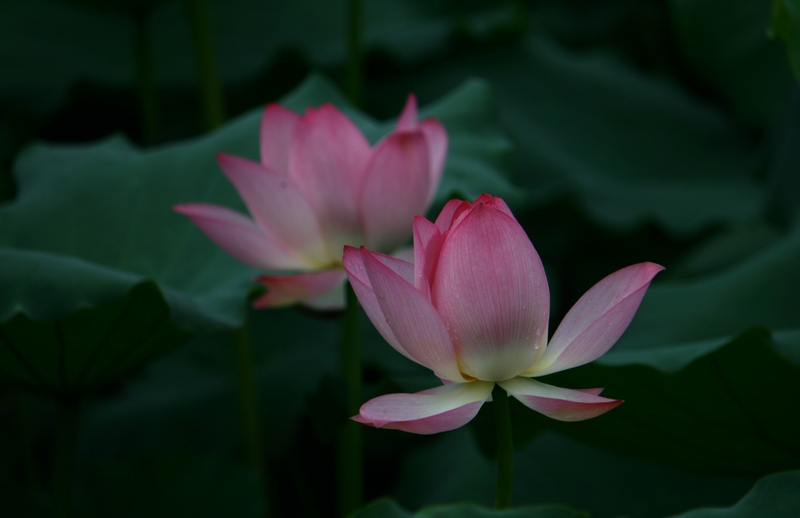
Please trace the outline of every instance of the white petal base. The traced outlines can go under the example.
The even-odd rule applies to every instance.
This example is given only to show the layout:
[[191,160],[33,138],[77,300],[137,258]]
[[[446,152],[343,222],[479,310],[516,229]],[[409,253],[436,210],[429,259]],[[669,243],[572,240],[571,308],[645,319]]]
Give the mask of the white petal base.
[[465,383],[450,384],[413,394],[390,394],[370,400],[361,407],[359,415],[352,417],[355,421],[381,428],[397,429],[408,432],[427,435],[451,430],[461,427],[473,419],[484,402],[490,399],[494,383],[479,381]]

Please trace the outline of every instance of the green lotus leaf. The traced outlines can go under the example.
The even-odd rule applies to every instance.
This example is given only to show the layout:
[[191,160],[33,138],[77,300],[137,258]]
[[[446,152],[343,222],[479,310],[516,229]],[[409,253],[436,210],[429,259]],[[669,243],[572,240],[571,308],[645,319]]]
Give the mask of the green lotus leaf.
[[779,473],[767,476],[758,482],[748,494],[732,507],[715,509],[697,509],[672,518],[759,518],[763,517],[776,518],[791,518],[800,515],[800,493],[796,490],[800,485],[800,471],[791,471],[784,473]]
[[168,306],[155,283],[149,281],[134,285],[127,294],[106,304],[79,309],[59,319],[50,321],[36,321],[21,312],[0,324],[0,384],[20,387],[36,392],[63,398],[78,397],[132,372],[167,353],[188,339],[190,335],[172,324]]
[[784,41],[791,66],[796,78],[800,80],[800,3],[796,0],[774,0],[773,5],[770,29],[771,33]]
[[667,78],[642,72],[612,53],[601,51],[577,53],[537,34],[514,46],[492,47],[450,61],[416,76],[394,78],[380,87],[399,93],[413,86],[422,98],[436,96],[474,74],[489,80],[496,90],[503,125],[515,147],[515,175],[511,180],[528,191],[530,205],[541,206],[560,197],[570,197],[590,220],[616,231],[629,231],[651,221],[678,237],[686,237],[721,224],[740,224],[758,218],[765,207],[766,191],[756,179],[764,165],[764,155],[755,141],[734,122],[728,113],[702,100]]
[[[611,357],[609,361],[599,362],[542,378],[545,383],[573,388],[605,387],[604,395],[612,398],[625,399],[625,403],[607,414],[591,420],[574,423],[565,423],[549,420],[524,408],[518,408],[514,417],[526,431],[520,439],[547,428],[629,456],[677,467],[727,475],[758,476],[800,466],[800,450],[795,439],[800,432],[800,402],[790,396],[800,391],[800,366],[778,353],[766,328],[754,327],[721,344],[710,342],[678,346],[665,350]],[[681,355],[694,360],[682,367],[674,358]]]
[[670,0],[669,5],[674,23],[674,30],[682,55],[698,78],[721,94],[732,106],[739,117],[749,122],[765,126],[776,121],[785,107],[794,82],[790,68],[779,42],[769,37],[768,30],[770,23],[770,3],[745,0]]
[[503,518],[588,518],[589,514],[558,506],[541,506],[502,510],[496,510],[470,504],[460,504],[436,506],[423,509],[416,513],[406,511],[391,499],[382,499],[371,504],[359,511],[351,515],[351,518],[486,518],[494,517]]

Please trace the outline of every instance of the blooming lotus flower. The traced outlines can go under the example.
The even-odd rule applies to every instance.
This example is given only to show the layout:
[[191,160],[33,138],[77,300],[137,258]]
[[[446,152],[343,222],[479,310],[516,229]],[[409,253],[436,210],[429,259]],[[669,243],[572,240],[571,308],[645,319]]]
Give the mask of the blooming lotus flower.
[[415,394],[389,394],[367,401],[353,419],[361,423],[422,434],[430,434],[455,429],[469,422],[489,398],[496,383],[525,405],[552,418],[565,421],[578,421],[598,416],[623,402],[599,396],[602,389],[574,390],[547,385],[532,378],[583,365],[601,356],[616,342],[631,321],[652,278],[664,268],[652,263],[636,264],[613,273],[591,288],[570,310],[548,344],[549,292],[542,262],[526,234],[503,201],[484,194],[473,203],[452,200],[444,208],[434,224],[420,216],[414,220],[414,264],[362,248],[345,247],[343,262],[351,283],[368,316],[386,341],[402,355],[432,370],[446,384]]
[[259,269],[281,272],[257,277],[269,291],[254,302],[254,307],[276,307],[300,302],[319,309],[344,307],[343,286],[345,275],[341,262],[343,245],[363,245],[387,253],[393,252],[410,237],[414,215],[425,213],[433,198],[442,174],[448,143],[446,131],[438,121],[429,118],[419,122],[415,97],[410,95],[393,131],[371,148],[364,136],[349,119],[331,104],[309,109],[301,116],[277,104],[268,105],[263,114],[260,139],[261,163],[225,154],[218,155],[218,163],[245,203],[253,219],[227,208],[201,203],[176,205],[173,210],[189,217],[211,240],[241,262]]

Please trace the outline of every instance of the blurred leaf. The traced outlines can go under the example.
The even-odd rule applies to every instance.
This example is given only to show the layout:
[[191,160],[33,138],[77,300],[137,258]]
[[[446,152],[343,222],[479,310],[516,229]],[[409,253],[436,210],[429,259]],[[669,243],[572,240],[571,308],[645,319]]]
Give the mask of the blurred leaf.
[[792,331],[785,330],[774,333],[773,338],[773,344],[775,347],[777,352],[790,361],[797,365],[800,365],[800,329]]
[[768,174],[769,184],[769,215],[786,227],[796,226],[800,219],[800,152],[797,143],[800,138],[800,92],[796,89],[781,125],[777,128],[774,135],[775,149]]
[[[711,343],[678,345],[674,347],[609,355],[604,361],[545,377],[543,382],[572,388],[605,387],[608,397],[626,399],[625,404],[596,419],[574,423],[556,422],[522,408],[514,417],[528,430],[549,428],[611,450],[654,462],[707,472],[749,476],[761,476],[771,472],[800,467],[800,450],[796,439],[800,433],[800,401],[790,395],[800,392],[800,366],[777,354],[766,329],[755,327],[722,344]],[[674,371],[681,354],[694,361]]]
[[[213,157],[218,150],[240,151],[257,145],[257,137],[242,119],[204,138],[150,151],[140,151],[119,137],[83,146],[56,146],[40,144],[27,149],[18,160],[15,169],[19,187],[18,199],[0,209],[0,244],[16,249],[7,252],[17,266],[0,279],[0,321],[19,309],[35,319],[55,319],[86,305],[97,305],[119,296],[133,284],[149,278],[159,283],[177,325],[201,332],[239,325],[244,311],[246,291],[255,272],[223,253],[182,217],[169,211],[173,204],[204,197],[229,205],[242,206],[237,195],[218,170]],[[43,292],[57,294],[51,297],[41,297]],[[256,125],[257,115],[249,117]]]
[[759,481],[754,487],[742,500],[732,507],[723,509],[697,509],[672,518],[759,518],[763,517],[776,518],[792,518],[800,515],[800,493],[798,489],[800,485],[800,471],[789,472],[770,475]]
[[351,518],[475,518],[492,517],[515,518],[588,518],[588,514],[559,506],[545,506],[529,507],[517,509],[495,510],[468,504],[460,504],[432,507],[421,510],[415,514],[410,513],[401,508],[396,502],[388,499],[382,499],[371,504],[359,511],[351,515]]
[[[512,505],[517,506],[556,503],[588,511],[593,518],[649,518],[663,516],[697,506],[727,505],[741,496],[752,485],[753,479],[724,477],[686,471],[635,460],[572,440],[547,431],[516,452]],[[466,429],[460,429],[433,437],[430,441],[407,457],[397,489],[391,493],[405,508],[413,509],[445,502],[468,501],[487,506],[493,502],[496,474],[495,461],[486,459]],[[488,417],[490,441],[495,441],[491,402],[480,411],[478,418]],[[515,442],[521,425],[515,414],[514,426]],[[530,413],[534,412],[515,403],[516,410]],[[402,433],[383,430],[386,435]]]
[[523,200],[523,191],[510,182],[505,172],[508,167],[508,153],[511,149],[511,143],[502,132],[498,117],[498,105],[495,92],[485,81],[471,78],[450,94],[421,111],[423,117],[434,117],[440,120],[448,130],[450,141],[445,174],[437,194],[437,200],[443,204],[455,195],[471,201],[484,193],[490,193],[503,198],[513,207]]
[[[714,340],[720,345],[750,325],[763,325],[775,330],[800,328],[800,267],[800,228],[791,234],[740,263],[718,272],[692,281],[663,283],[658,282],[650,288],[629,328],[611,351],[599,361],[609,363],[620,354],[639,353],[647,355],[676,346]],[[663,370],[673,371],[694,359],[688,357],[681,365],[670,366],[648,363]]]
[[[763,195],[752,179],[756,164],[748,150],[750,145],[723,114],[692,98],[672,84],[662,79],[641,74],[611,56],[601,54],[575,55],[542,40],[536,40],[526,49],[527,67],[508,67],[499,94],[509,103],[506,113],[510,134],[519,144],[529,170],[522,173],[527,176],[546,172],[566,180],[589,215],[612,227],[629,228],[645,220],[654,220],[676,234],[693,233],[715,222],[748,220],[759,211]],[[525,175],[519,179],[525,186]]]
[[172,455],[150,455],[93,463],[86,468],[76,501],[76,515],[88,517],[104,517],[113,516],[123,518],[158,517],[171,518],[175,517],[212,518],[225,517],[242,518],[263,516],[260,493],[255,473],[243,464],[229,459],[208,457],[203,458]]
[[[496,471],[492,462],[488,460],[478,451],[470,434],[464,428],[437,436],[426,445],[419,448],[403,462],[395,494],[398,500],[404,505],[413,509],[437,503],[467,501],[486,506],[492,505],[494,501],[496,480]],[[386,434],[398,434],[406,432],[382,430]],[[486,412],[492,409],[484,408],[481,413]]]
[[687,236],[721,223],[739,223],[755,219],[763,210],[765,194],[755,178],[763,165],[761,152],[724,112],[694,97],[669,80],[640,72],[614,55],[605,52],[573,53],[542,37],[535,35],[518,48],[508,47],[479,49],[426,71],[424,76],[394,77],[379,86],[401,92],[413,85],[422,97],[436,94],[469,76],[480,74],[496,87],[503,124],[517,146],[515,183],[529,191],[531,203],[542,205],[560,195],[573,195],[582,209],[591,219],[613,229],[626,231],[652,220],[673,234]]
[[[515,455],[515,471],[514,503],[558,502],[589,511],[593,518],[646,518],[661,517],[690,508],[726,505],[736,500],[751,487],[753,479],[725,477],[682,470],[637,460],[593,447],[546,431]],[[526,407],[518,410],[530,412]]]
[[797,79],[800,80],[800,2],[797,0],[773,0],[772,15],[770,29],[771,33],[784,41],[791,66]]
[[724,230],[702,241],[681,259],[679,263],[670,269],[671,275],[686,276],[695,276],[711,273],[725,269],[740,263],[776,243],[782,236],[775,228],[764,223],[753,223],[746,225],[738,226]]
[[[175,453],[226,452],[239,442],[240,432],[236,396],[234,354],[230,333],[220,333],[194,340],[144,371],[142,379],[130,385],[123,396],[97,405],[87,417],[86,441],[93,445],[93,455],[107,456],[130,451],[156,449]],[[296,428],[304,409],[306,397],[316,391],[323,377],[336,373],[338,320],[317,318],[297,309],[282,309],[267,311],[251,311],[251,334],[255,356],[254,365],[265,452],[271,456],[285,455],[296,439]]]
[[55,321],[36,321],[21,313],[0,324],[0,383],[24,387],[33,391],[61,396],[74,396],[81,395],[138,369],[170,351],[187,340],[190,334],[175,327],[170,321],[169,309],[158,288],[153,282],[145,282],[135,286],[121,298],[96,307],[79,309]]
[[389,499],[382,499],[368,505],[364,508],[351,515],[351,518],[368,518],[372,517],[377,518],[408,518],[414,515],[412,515],[403,509],[395,502]]
[[[46,111],[55,106],[77,79],[113,86],[135,86],[137,73],[134,46],[134,27],[132,19],[109,11],[115,10],[100,0],[72,0],[79,5],[51,0],[5,0],[0,6],[0,95],[18,104],[24,102]],[[298,0],[286,3],[255,0],[208,0],[222,79],[225,84],[237,84],[254,77],[282,51],[296,49],[316,67],[342,66],[346,57],[346,3],[321,0]],[[491,5],[464,17],[452,17],[449,13],[431,9],[423,2],[369,0],[363,3],[363,50],[383,49],[404,61],[420,60],[443,49],[454,31],[456,20],[466,20],[466,26],[478,29],[509,9],[504,5]],[[123,11],[156,4],[148,19],[155,80],[159,87],[194,87],[197,81],[196,61],[184,1],[115,0],[113,7]],[[101,6],[99,11],[88,6]]]
[[59,0],[65,3],[91,9],[126,15],[136,15],[140,13],[146,13],[150,11],[161,4],[168,2],[170,0]]
[[766,125],[776,120],[785,106],[793,82],[790,68],[778,42],[770,40],[767,33],[770,23],[770,7],[768,2],[747,0],[670,0],[678,39],[684,55],[698,76],[719,91],[734,108],[740,117],[757,124]]

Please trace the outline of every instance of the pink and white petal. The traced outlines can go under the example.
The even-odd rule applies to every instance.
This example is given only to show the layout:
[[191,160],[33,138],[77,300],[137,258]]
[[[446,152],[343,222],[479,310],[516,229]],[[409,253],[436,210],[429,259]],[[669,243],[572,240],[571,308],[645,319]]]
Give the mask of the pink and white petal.
[[428,202],[430,205],[434,198],[442,177],[448,149],[448,135],[443,125],[438,121],[434,119],[426,119],[420,123],[420,129],[424,135],[427,143],[429,152],[431,181],[428,196]]
[[471,203],[461,200],[454,199],[447,202],[434,223],[442,234],[450,229],[454,220],[458,218],[463,213],[471,208]]
[[422,214],[426,211],[430,184],[429,159],[425,137],[419,132],[403,132],[390,135],[376,146],[368,166],[362,190],[359,197],[360,216],[368,248],[385,252],[389,252],[401,245],[411,236],[414,217]]
[[414,279],[414,284],[417,289],[429,297],[430,291],[430,283],[433,278],[442,242],[442,238],[437,226],[421,216],[417,216],[414,220],[414,266],[415,270]]
[[595,360],[613,346],[631,322],[653,277],[665,268],[653,263],[640,263],[622,269],[606,277],[586,292],[570,310],[555,332],[544,353],[529,372],[536,376],[545,375],[585,364]]
[[390,394],[370,400],[361,407],[360,412],[353,420],[380,428],[396,429],[417,434],[432,434],[456,429],[466,424],[475,417],[483,403],[490,399],[494,383],[474,381],[467,383],[459,383],[449,384],[413,394]]
[[521,226],[503,211],[483,204],[474,206],[459,225],[449,231],[442,246],[431,291],[433,303],[449,331],[464,374],[486,381],[501,381],[521,374],[535,361],[538,345],[543,343],[549,312],[549,293],[546,276],[539,256]]
[[280,276],[260,276],[256,279],[268,288],[267,293],[253,302],[253,308],[271,308],[288,306],[298,303],[307,303],[313,307],[318,306],[324,302],[331,309],[344,307],[343,299],[339,299],[343,302],[337,307],[335,297],[330,300],[323,298],[336,290],[340,290],[346,276],[344,269],[333,269],[317,272]]
[[403,348],[419,363],[433,370],[437,375],[455,381],[465,381],[460,371],[453,345],[444,323],[431,303],[411,284],[386,266],[370,252],[365,250],[363,254],[363,263],[372,288],[388,325]]
[[186,216],[217,245],[239,261],[259,269],[302,269],[305,265],[304,261],[284,245],[265,233],[249,218],[235,211],[224,207],[208,204],[196,203],[198,204],[183,204],[174,206],[172,211]]
[[413,286],[414,280],[414,264],[410,262],[391,255],[388,255],[377,252],[366,251],[374,258],[380,261],[385,266],[401,277],[404,280]]
[[350,283],[361,305],[368,317],[381,335],[394,349],[415,363],[419,363],[401,344],[390,327],[374,291],[364,265],[364,255],[370,253],[364,247],[356,248],[349,246],[345,246],[342,261]]
[[[408,283],[413,284],[414,274],[414,267],[413,263],[397,257],[367,250],[366,247],[357,248],[345,245],[342,261],[346,268],[348,263],[355,267],[353,273],[358,276],[358,279],[367,284],[371,283],[363,267],[362,254],[369,254],[402,278]],[[345,256],[349,256],[347,262],[345,262]]]
[[317,109],[310,108],[296,124],[290,150],[290,178],[305,196],[320,218],[320,225],[332,255],[339,257],[345,244],[361,244],[363,240],[357,203],[371,151],[368,142],[352,122],[331,104],[326,104]]
[[415,96],[412,92],[408,96],[402,112],[399,117],[395,129],[396,132],[409,131],[417,130],[418,126],[418,114],[417,101]]
[[331,257],[328,253],[316,213],[305,197],[287,177],[255,162],[239,157],[219,153],[217,161],[244,201],[257,224],[267,233],[306,260],[309,266],[318,267],[338,261],[339,256]]
[[289,154],[290,144],[295,125],[300,118],[298,114],[278,104],[269,103],[262,116],[260,130],[260,141],[261,163],[286,176],[289,176]]
[[561,421],[579,421],[593,418],[606,412],[623,403],[623,401],[610,399],[598,396],[594,392],[599,389],[575,390],[556,387],[523,377],[517,377],[498,383],[500,386],[526,406],[551,418]]

